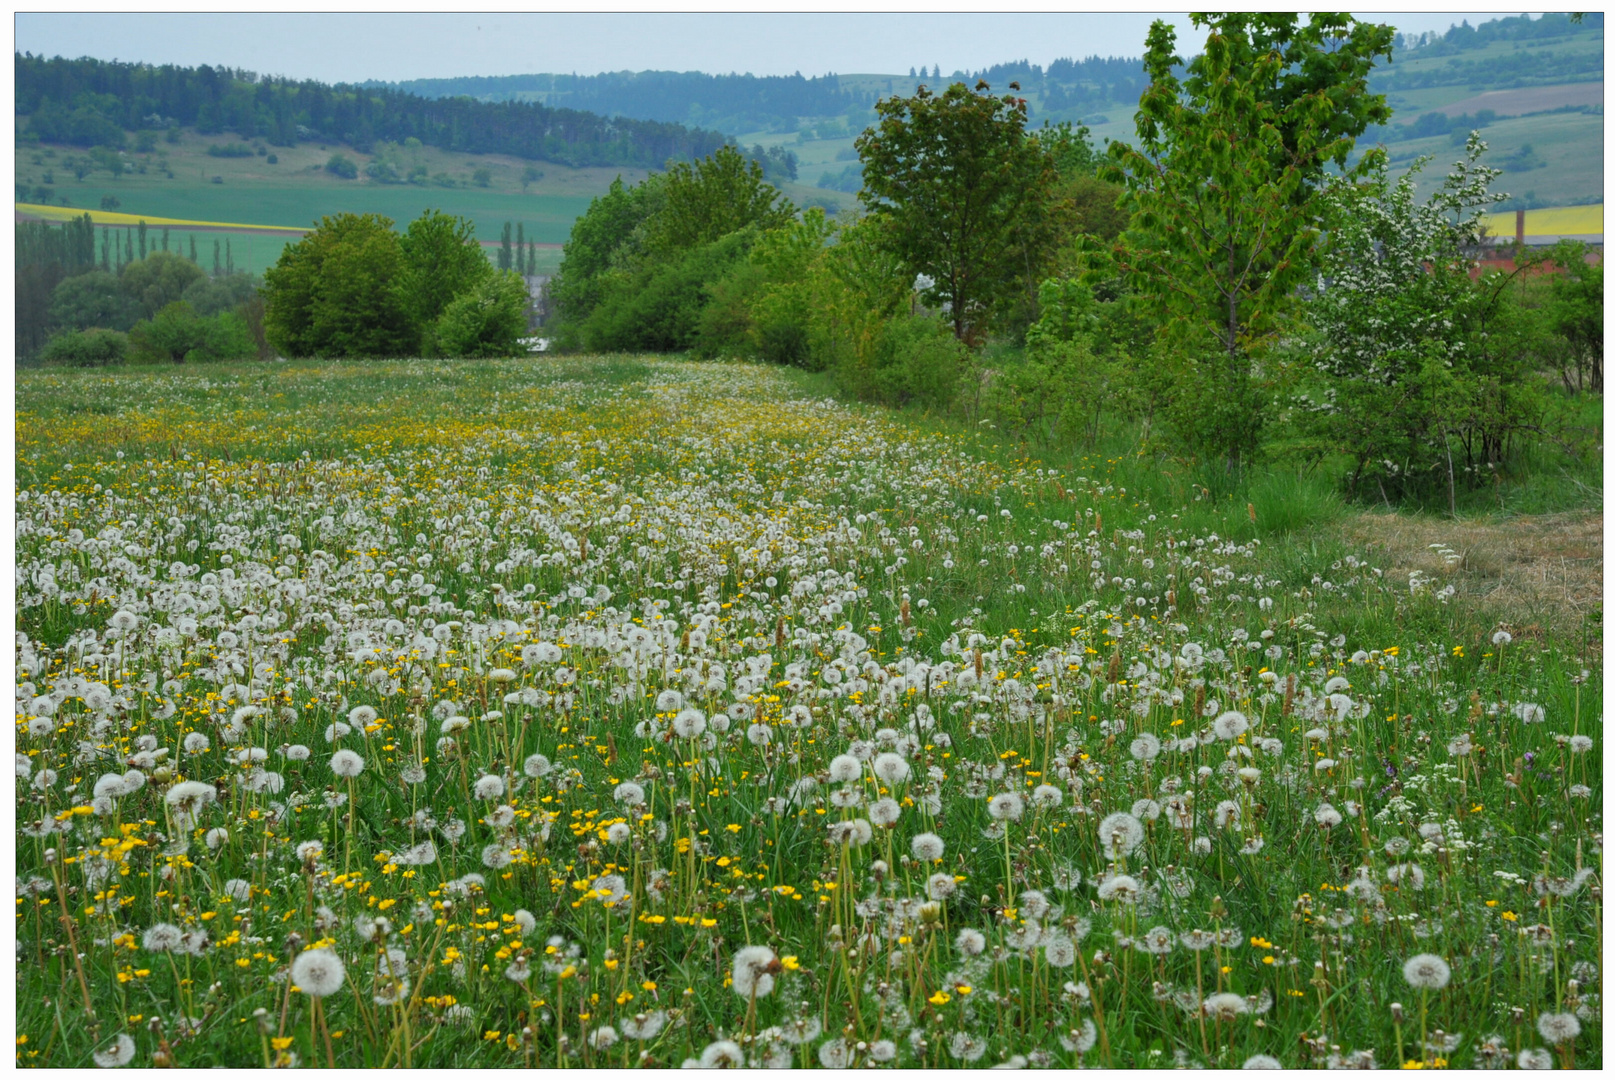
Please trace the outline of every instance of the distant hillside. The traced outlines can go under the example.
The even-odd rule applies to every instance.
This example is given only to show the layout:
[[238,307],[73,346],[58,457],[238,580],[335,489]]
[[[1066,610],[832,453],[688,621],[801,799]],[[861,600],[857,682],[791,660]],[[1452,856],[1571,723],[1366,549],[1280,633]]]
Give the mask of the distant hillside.
[[231,133],[288,147],[306,141],[339,142],[365,154],[379,140],[401,143],[409,140],[457,153],[496,153],[575,166],[661,167],[670,159],[688,160],[708,155],[726,142],[721,134],[654,120],[615,117],[529,102],[482,103],[462,98],[427,98],[398,90],[299,81],[205,65],[195,68],[14,55],[15,111],[28,119],[26,131],[45,143],[122,147],[125,131],[193,127],[201,134]]

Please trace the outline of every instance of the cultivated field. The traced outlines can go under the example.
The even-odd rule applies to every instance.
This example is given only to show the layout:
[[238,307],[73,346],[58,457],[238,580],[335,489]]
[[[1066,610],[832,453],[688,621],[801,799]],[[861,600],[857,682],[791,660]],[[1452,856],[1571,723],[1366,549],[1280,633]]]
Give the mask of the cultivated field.
[[1051,466],[908,417],[842,405],[776,368],[605,360],[243,366],[165,371],[17,373],[17,1057],[26,1065],[874,1065],[1601,1066],[1601,684],[1595,639],[1503,628],[1452,587],[1462,552],[1400,577],[1342,538],[1281,528],[1283,504],[1141,498],[1119,457]]

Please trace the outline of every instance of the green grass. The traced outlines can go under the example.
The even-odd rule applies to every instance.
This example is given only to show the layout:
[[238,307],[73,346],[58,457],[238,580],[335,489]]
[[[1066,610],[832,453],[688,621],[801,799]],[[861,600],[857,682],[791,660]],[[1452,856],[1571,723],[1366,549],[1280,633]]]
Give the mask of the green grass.
[[[456,155],[429,148],[378,147],[378,153],[363,156],[345,147],[305,143],[293,148],[266,146],[279,160],[271,166],[265,156],[218,158],[205,154],[209,144],[236,141],[236,135],[202,136],[187,131],[177,145],[159,141],[153,152],[128,154],[132,171],[117,179],[102,170],[78,181],[62,161],[84,154],[69,147],[18,148],[15,181],[32,185],[49,183],[75,207],[97,208],[106,194],[118,198],[118,212],[234,224],[310,227],[322,216],[346,211],[384,213],[402,226],[430,207],[472,219],[480,240],[498,240],[504,222],[525,222],[528,239],[555,244],[564,243],[574,221],[620,172],[628,183],[644,177],[642,170],[582,169],[492,155]],[[382,155],[406,172],[417,164],[454,180],[457,186],[381,184],[363,178],[363,168]],[[335,151],[358,164],[362,178],[342,181],[322,168]],[[475,185],[472,174],[484,167],[491,173],[487,188]],[[545,174],[523,188],[522,175],[529,166]]]
[[[257,1066],[281,1054],[347,1066],[671,1065],[738,1046],[749,1062],[858,1063],[877,1051],[904,1068],[996,1063],[1237,1066],[1259,1053],[1295,1068],[1353,1054],[1472,1067],[1493,1033],[1508,1056],[1543,1045],[1536,1018],[1583,1008],[1582,1035],[1556,1051],[1563,1065],[1600,1066],[1599,961],[1599,853],[1600,758],[1559,738],[1601,735],[1601,673],[1567,641],[1494,642],[1484,613],[1408,592],[1330,527],[1342,507],[1316,479],[1274,470],[1251,477],[1238,498],[1196,499],[1195,475],[1115,447],[1040,456],[929,417],[834,402],[816,377],[750,365],[610,357],[450,363],[231,365],[205,369],[19,372],[16,403],[19,720],[31,780],[18,782],[17,905],[19,1063],[80,1068],[123,1033],[138,1064]],[[317,943],[343,959],[350,979],[316,1011],[282,976],[292,955]],[[1136,849],[1105,853],[1098,818],[1177,794],[1190,821],[1150,820]],[[855,847],[829,842],[828,824],[867,816],[886,793],[903,800],[896,825]],[[831,781],[833,757],[895,746],[911,775]],[[780,962],[754,999],[725,984],[746,943],[768,943]],[[177,822],[162,793],[183,775],[223,793],[193,821]],[[409,988],[399,1005],[374,1004],[383,947],[400,949]],[[1452,982],[1422,998],[1401,966],[1421,952],[1452,964]],[[737,718],[709,741],[668,727],[684,704]],[[152,951],[144,937],[159,922],[209,935],[194,955]],[[988,799],[1042,785],[1060,800],[998,822]],[[135,768],[146,785],[93,806],[97,777]],[[1203,736],[1142,763],[1130,748],[1142,734]],[[946,844],[938,863],[907,857],[922,830]],[[330,769],[338,746],[366,760],[351,784]],[[1095,886],[1125,872],[1143,892],[1134,903]],[[1212,719],[1237,708],[1250,730],[1219,740]],[[651,1039],[603,1039],[633,1033],[641,1013],[667,1021]],[[972,957],[956,940],[968,928],[1002,951]],[[1225,935],[1204,953],[1179,943],[1194,929]],[[42,835],[37,823],[65,812],[74,832]],[[625,807],[618,784],[633,777],[648,801]],[[1567,895],[1540,897],[1530,883],[1546,871]],[[413,815],[467,825],[456,841]],[[503,794],[475,794],[481,776],[502,777]],[[1420,1049],[1421,1026],[1457,1041]],[[431,836],[431,859],[400,857]],[[1168,951],[1143,948],[1159,926]]]

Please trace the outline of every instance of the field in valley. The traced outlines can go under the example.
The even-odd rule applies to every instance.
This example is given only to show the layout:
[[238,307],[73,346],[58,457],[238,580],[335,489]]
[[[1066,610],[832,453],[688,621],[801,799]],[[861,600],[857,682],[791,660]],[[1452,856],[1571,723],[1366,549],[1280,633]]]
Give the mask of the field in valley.
[[1500,615],[1474,585],[1469,532],[1313,519],[1280,476],[1218,505],[1170,465],[1115,453],[1037,461],[974,433],[826,398],[820,385],[777,368],[609,357],[533,362],[238,365],[205,369],[17,373],[17,1062],[30,1065],[874,1065],[1601,1066],[1601,631],[1595,604],[1535,617],[1530,596]]

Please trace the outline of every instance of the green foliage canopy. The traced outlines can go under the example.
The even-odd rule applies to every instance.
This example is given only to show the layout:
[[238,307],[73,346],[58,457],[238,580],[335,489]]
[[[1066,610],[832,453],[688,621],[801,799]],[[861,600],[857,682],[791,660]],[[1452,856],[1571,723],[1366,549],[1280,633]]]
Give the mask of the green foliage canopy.
[[[1297,303],[1297,288],[1311,280],[1321,212],[1312,199],[1326,164],[1344,162],[1357,133],[1384,109],[1383,98],[1367,92],[1366,76],[1373,57],[1388,47],[1389,29],[1363,30],[1347,16],[1315,15],[1300,29],[1293,14],[1194,16],[1197,26],[1210,26],[1204,53],[1189,63],[1184,80],[1176,76],[1175,32],[1161,20],[1151,27],[1144,64],[1151,80],[1136,115],[1140,147],[1113,141],[1103,178],[1126,185],[1122,205],[1131,212],[1130,226],[1112,252],[1116,269],[1162,313],[1165,330],[1185,361],[1175,417],[1178,433],[1193,450],[1235,464],[1250,459],[1259,445],[1270,396],[1253,376],[1252,361],[1284,331]],[[1313,56],[1332,48],[1343,55]]]
[[935,282],[925,293],[928,304],[948,304],[956,338],[977,341],[1010,302],[1032,289],[1047,268],[1058,240],[1050,205],[1056,167],[1043,143],[1026,132],[1026,102],[1011,95],[993,96],[984,81],[974,91],[957,82],[938,96],[922,86],[913,97],[888,97],[876,106],[880,121],[856,140],[864,174],[862,197],[879,226],[879,238],[915,274],[926,274]]
[[265,272],[266,329],[271,344],[291,356],[350,357],[403,356],[413,352],[420,336],[409,304],[409,272],[403,249],[390,219],[375,214],[343,214],[322,219],[319,226],[297,243],[288,246],[275,267]]

